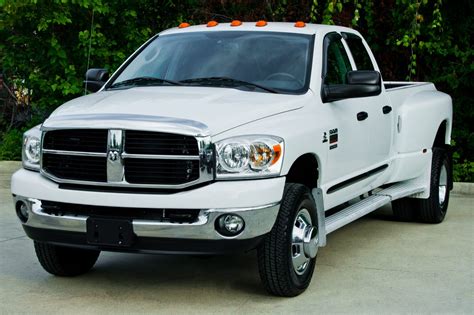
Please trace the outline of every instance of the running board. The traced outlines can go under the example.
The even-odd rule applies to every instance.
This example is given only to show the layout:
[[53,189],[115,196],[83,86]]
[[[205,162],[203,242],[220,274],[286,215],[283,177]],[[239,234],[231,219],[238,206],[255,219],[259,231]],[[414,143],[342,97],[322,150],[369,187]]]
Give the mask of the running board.
[[370,213],[394,200],[413,195],[423,192],[425,188],[423,185],[418,182],[408,181],[410,182],[403,182],[394,184],[358,202],[347,207],[332,215],[325,218],[325,232],[328,234]]

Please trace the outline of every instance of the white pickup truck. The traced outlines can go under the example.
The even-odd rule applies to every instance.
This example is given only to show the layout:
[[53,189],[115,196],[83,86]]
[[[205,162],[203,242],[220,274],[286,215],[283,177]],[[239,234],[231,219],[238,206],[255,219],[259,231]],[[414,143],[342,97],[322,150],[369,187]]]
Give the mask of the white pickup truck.
[[154,36],[135,52],[111,77],[102,69],[90,69],[85,76],[87,88],[94,93],[70,101],[60,107],[42,124],[24,133],[23,167],[13,175],[11,187],[17,214],[27,235],[34,240],[37,257],[46,271],[59,276],[75,276],[91,270],[101,251],[213,254],[257,249],[259,270],[263,284],[271,294],[295,297],[307,288],[311,280],[319,247],[326,246],[326,235],[390,202],[398,219],[438,223],[445,218],[452,182],[449,145],[452,125],[452,104],[450,96],[438,91],[432,83],[383,82],[375,59],[367,44],[357,31],[343,27],[295,23],[235,22],[191,26],[185,23]]

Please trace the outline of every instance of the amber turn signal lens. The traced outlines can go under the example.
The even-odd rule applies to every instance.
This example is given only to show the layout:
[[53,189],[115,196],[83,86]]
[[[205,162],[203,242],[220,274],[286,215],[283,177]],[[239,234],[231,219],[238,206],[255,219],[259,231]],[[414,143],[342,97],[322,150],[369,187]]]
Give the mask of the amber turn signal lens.
[[185,28],[190,26],[190,24],[185,22],[182,23],[178,25],[180,26],[177,27],[181,28]]
[[214,21],[210,21],[207,23],[207,27],[214,27],[218,25],[218,22]]
[[306,26],[305,22],[301,21],[297,21],[294,26],[300,28],[304,27]]
[[273,165],[280,159],[281,155],[281,145],[279,144],[273,146],[273,150],[275,155],[271,163],[271,165]]
[[233,27],[242,25],[242,22],[238,20],[233,20],[230,25],[230,26],[234,26]]
[[261,21],[256,22],[256,26],[259,27],[263,27],[267,25],[267,22],[263,20],[259,20]]

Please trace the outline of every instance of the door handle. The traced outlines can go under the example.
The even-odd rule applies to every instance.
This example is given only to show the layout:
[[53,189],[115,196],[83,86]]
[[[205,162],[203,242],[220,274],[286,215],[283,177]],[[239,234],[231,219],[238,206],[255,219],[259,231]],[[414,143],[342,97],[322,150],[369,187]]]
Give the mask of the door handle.
[[362,121],[368,118],[368,113],[363,111],[358,113],[357,114],[357,119],[358,121]]
[[392,107],[390,106],[385,106],[382,108],[383,114],[387,114],[391,112],[392,111]]

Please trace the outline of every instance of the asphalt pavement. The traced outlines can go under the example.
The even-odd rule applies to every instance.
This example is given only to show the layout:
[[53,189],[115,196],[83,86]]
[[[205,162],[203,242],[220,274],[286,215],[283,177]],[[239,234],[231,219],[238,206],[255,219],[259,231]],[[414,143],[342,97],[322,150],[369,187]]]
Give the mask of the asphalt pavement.
[[63,278],[51,276],[42,269],[35,256],[32,241],[26,237],[14,212],[9,186],[11,173],[20,166],[17,162],[0,162],[0,314],[32,313],[39,314],[99,314],[117,313],[210,314],[217,313],[274,314],[395,313],[439,313],[474,314],[474,195],[452,195],[445,223],[435,225],[394,221],[389,205],[329,235],[327,246],[319,251],[316,269],[311,285],[305,293],[295,298],[280,298],[269,296],[261,286],[254,252],[240,255],[208,257],[102,253],[94,269],[86,275],[74,278]]

